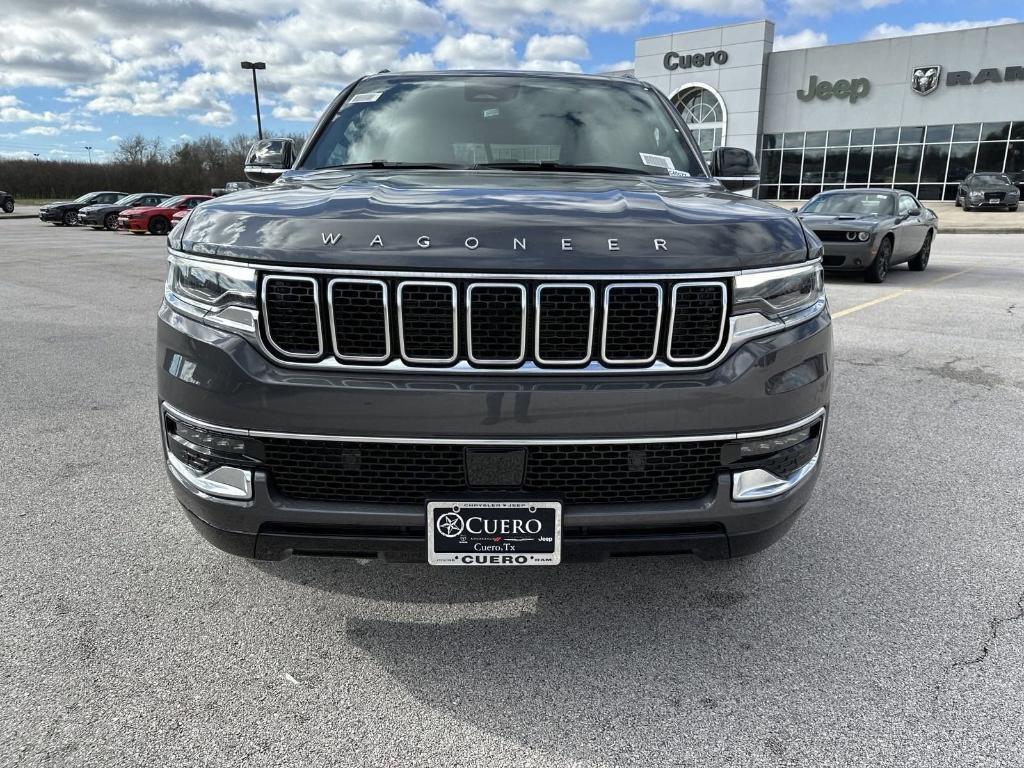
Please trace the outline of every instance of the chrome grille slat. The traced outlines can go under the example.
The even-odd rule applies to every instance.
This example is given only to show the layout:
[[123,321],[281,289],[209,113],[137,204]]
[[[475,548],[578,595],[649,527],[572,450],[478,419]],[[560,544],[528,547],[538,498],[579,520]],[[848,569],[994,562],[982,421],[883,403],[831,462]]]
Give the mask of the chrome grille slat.
[[[467,286],[465,299],[467,356],[471,363],[482,365],[518,365],[526,359],[526,333],[528,313],[526,286],[516,283],[491,283],[471,283]],[[476,326],[478,322],[486,326],[490,323],[492,339],[475,343]],[[518,294],[514,301],[518,309],[518,320],[513,316],[502,317],[503,301],[506,308],[512,303],[508,301],[512,294]],[[506,335],[504,341],[516,354],[503,356],[493,354],[502,345],[501,341],[493,338],[500,334]],[[513,333],[517,337],[513,346],[511,342]],[[502,293],[506,294],[505,299],[499,298]]]
[[[445,364],[455,362],[458,358],[458,287],[452,282],[407,280],[399,283],[397,293],[398,327],[400,353],[405,362],[427,364]],[[450,354],[440,354],[441,349],[450,350]],[[445,305],[450,301],[450,316]],[[438,350],[438,355],[429,353]]]
[[[319,297],[319,282],[313,277],[285,275],[272,275],[263,280],[261,295],[262,312],[267,339],[276,351],[288,357],[304,359],[314,359],[322,357],[324,348]],[[276,311],[271,312],[269,307],[276,307]]]
[[[561,366],[585,365],[592,357],[595,311],[595,288],[588,283],[565,283],[541,283],[535,290],[535,323],[534,356],[536,361],[544,365]],[[545,310],[544,292],[560,291],[562,295],[559,304],[553,306],[550,299]],[[563,356],[564,347],[572,346],[573,343],[582,354],[577,357]],[[579,308],[579,297],[585,296],[588,309],[585,322]],[[581,345],[584,335],[586,340]]]
[[[656,359],[660,343],[660,336],[663,312],[663,290],[661,284],[648,282],[612,283],[605,287],[603,305],[603,320],[601,348],[601,359],[610,364],[647,364]],[[641,350],[646,353],[638,356],[622,354],[623,350],[633,347],[640,351],[642,342],[648,345]],[[626,294],[625,305],[617,304],[613,294]],[[649,303],[653,296],[653,304]]]
[[366,370],[477,370],[589,372],[676,368],[702,370],[720,360],[730,347],[729,290],[727,279],[684,279],[679,275],[629,277],[614,274],[606,279],[554,276],[542,281],[531,275],[506,275],[476,281],[470,278],[430,279],[409,272],[403,277],[349,275],[327,270],[322,274],[262,274],[260,340],[265,355],[278,362],[308,368]]
[[[387,283],[381,280],[337,278],[329,281],[327,290],[331,337],[335,356],[340,360],[358,362],[386,362],[391,356],[389,295]],[[351,290],[344,301],[342,293],[346,288]],[[380,309],[375,306],[379,297]],[[353,287],[357,293],[351,293]]]

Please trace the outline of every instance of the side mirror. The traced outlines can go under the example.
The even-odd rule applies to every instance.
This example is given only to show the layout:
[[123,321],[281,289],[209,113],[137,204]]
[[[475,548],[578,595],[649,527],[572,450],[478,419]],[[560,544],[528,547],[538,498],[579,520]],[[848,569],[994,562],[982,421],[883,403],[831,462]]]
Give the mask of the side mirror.
[[730,191],[738,191],[752,189],[760,183],[760,174],[758,164],[752,153],[745,149],[729,147],[719,147],[713,151],[711,159],[711,174]]
[[795,207],[793,207],[789,210],[793,213],[797,213],[799,212],[799,208]]
[[920,209],[915,207],[908,210],[908,216],[919,216],[921,215],[921,211]]
[[291,139],[283,138],[258,140],[251,147],[245,161],[244,172],[248,179],[258,184],[266,184],[275,181],[286,170],[290,169],[295,162],[294,144]]

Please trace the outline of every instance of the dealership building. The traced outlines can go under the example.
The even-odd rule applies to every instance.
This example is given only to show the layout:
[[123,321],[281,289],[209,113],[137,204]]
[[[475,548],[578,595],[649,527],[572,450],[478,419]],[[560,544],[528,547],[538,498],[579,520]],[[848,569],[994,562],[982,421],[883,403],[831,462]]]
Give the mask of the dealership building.
[[769,199],[805,199],[822,190],[871,185],[907,189],[925,200],[953,200],[958,181],[973,171],[1002,171],[1024,175],[1024,24],[1012,24],[796,50],[773,52],[774,25],[768,20],[637,39],[633,74],[663,91],[682,114],[705,152],[721,144],[753,150],[761,163],[762,183],[757,195]]

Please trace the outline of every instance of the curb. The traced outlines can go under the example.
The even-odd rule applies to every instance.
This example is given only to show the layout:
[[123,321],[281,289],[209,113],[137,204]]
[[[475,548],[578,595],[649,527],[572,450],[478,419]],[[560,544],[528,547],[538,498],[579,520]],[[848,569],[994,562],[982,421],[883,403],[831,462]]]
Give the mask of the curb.
[[949,234],[1024,234],[1024,226],[1010,227],[976,228],[972,227],[959,227],[955,226],[949,227],[940,227],[938,235]]

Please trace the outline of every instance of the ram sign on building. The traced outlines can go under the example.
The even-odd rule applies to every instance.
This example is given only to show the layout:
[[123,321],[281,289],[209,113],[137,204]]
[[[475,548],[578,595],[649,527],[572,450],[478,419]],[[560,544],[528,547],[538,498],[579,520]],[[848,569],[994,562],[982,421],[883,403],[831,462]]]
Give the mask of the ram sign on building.
[[635,45],[635,76],[663,90],[681,112],[705,152],[720,144],[745,147],[758,154],[763,171],[759,197],[771,199],[805,199],[824,189],[871,185],[906,189],[926,200],[954,199],[957,182],[973,171],[1003,171],[1024,182],[1024,23],[778,52],[773,51],[774,26],[769,20],[639,39]]

